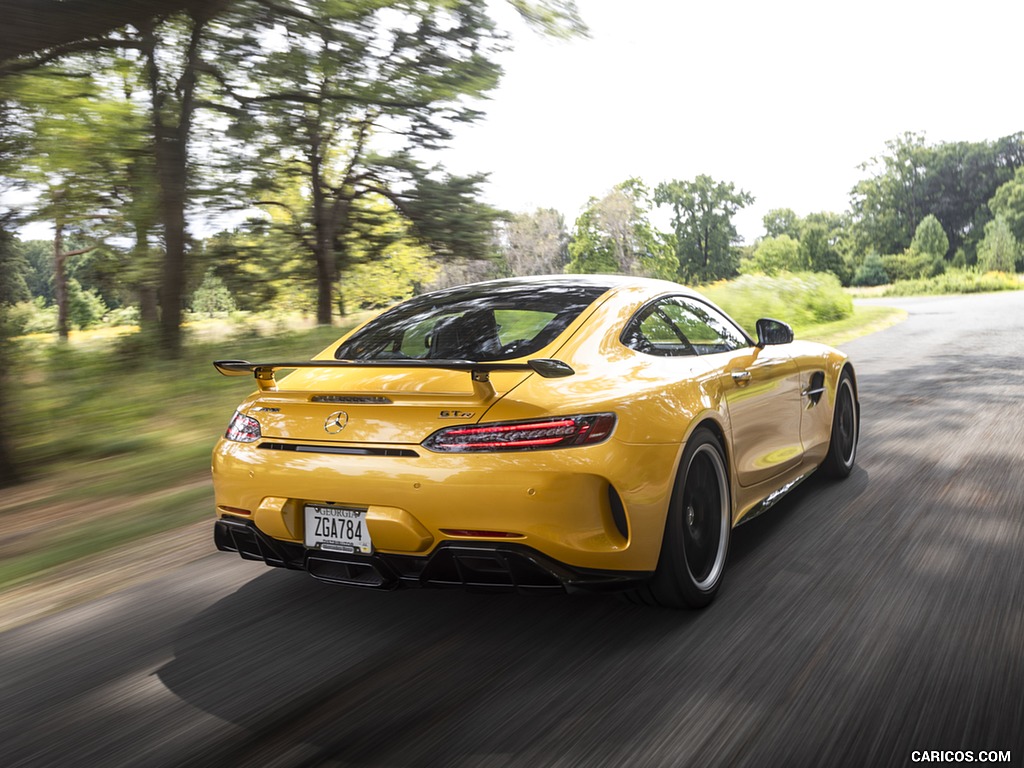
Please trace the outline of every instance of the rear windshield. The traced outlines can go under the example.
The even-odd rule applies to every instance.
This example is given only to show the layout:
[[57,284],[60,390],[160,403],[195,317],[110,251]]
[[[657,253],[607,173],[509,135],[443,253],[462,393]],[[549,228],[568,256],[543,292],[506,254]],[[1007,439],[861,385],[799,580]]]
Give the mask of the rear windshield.
[[468,286],[430,294],[413,299],[386,312],[369,323],[336,350],[335,357],[339,359],[360,360],[411,359],[438,360],[499,361],[530,355],[548,345],[587,307],[608,289],[602,285],[497,284]]

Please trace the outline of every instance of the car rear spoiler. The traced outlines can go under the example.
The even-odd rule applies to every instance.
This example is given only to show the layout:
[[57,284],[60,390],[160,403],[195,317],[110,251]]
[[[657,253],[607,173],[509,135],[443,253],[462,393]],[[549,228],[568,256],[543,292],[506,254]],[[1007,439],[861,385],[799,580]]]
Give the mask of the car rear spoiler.
[[306,368],[374,368],[451,370],[470,372],[475,396],[484,401],[495,396],[495,392],[490,382],[490,372],[519,371],[528,371],[537,373],[545,378],[560,378],[573,375],[575,371],[567,364],[555,359],[537,358],[521,363],[499,362],[478,362],[462,360],[430,360],[408,359],[382,360],[312,360],[300,362],[254,363],[242,360],[220,360],[213,363],[218,372],[226,376],[240,376],[252,373],[262,391],[276,391],[275,373],[279,370]]

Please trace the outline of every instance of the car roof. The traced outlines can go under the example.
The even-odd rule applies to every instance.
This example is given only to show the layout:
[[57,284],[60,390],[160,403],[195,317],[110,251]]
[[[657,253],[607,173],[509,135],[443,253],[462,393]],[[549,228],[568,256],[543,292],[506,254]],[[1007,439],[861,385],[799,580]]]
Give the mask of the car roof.
[[471,292],[478,293],[489,288],[506,289],[520,286],[540,289],[551,288],[588,287],[602,289],[606,291],[614,289],[635,288],[655,293],[676,292],[695,294],[692,290],[680,284],[665,280],[625,275],[607,274],[551,274],[544,275],[513,277],[460,285],[425,294],[420,297],[441,295],[449,293]]

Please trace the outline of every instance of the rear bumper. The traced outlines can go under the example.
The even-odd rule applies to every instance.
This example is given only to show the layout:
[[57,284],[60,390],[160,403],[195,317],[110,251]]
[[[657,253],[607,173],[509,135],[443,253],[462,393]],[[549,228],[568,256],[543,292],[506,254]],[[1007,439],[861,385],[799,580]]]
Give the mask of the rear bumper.
[[478,542],[443,542],[428,555],[421,557],[380,553],[370,555],[344,554],[310,550],[299,544],[274,539],[260,532],[252,522],[221,518],[215,524],[214,539],[218,550],[239,553],[243,559],[262,561],[268,565],[306,571],[319,580],[358,587],[385,590],[407,587],[458,587],[481,591],[570,592],[610,592],[631,589],[647,581],[652,576],[650,572],[593,570],[566,566],[522,544]]

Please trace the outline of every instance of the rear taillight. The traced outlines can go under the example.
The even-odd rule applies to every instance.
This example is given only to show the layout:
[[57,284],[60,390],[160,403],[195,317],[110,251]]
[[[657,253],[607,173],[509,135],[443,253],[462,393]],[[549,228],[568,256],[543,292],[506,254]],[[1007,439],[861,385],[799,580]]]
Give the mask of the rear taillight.
[[602,442],[612,433],[616,420],[613,413],[550,418],[549,419],[450,427],[437,431],[422,443],[425,448],[438,452],[520,451],[559,448],[594,444]]
[[240,412],[236,412],[232,418],[228,426],[224,436],[228,440],[246,443],[255,442],[261,438],[260,424],[257,420]]

